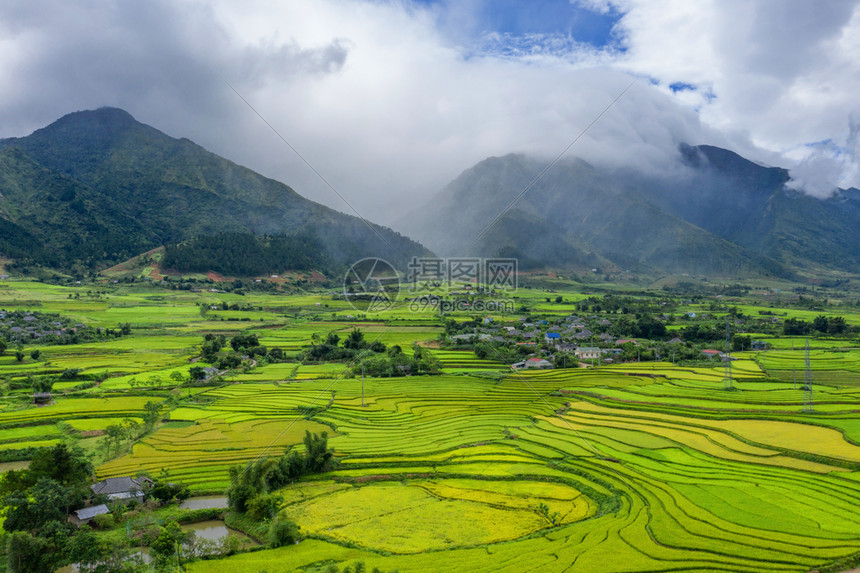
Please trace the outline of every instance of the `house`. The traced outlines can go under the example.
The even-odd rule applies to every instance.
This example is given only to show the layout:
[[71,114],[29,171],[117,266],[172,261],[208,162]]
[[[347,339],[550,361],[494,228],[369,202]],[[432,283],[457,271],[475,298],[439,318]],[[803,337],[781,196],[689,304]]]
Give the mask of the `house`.
[[630,339],[619,339],[614,343],[618,346],[624,345],[624,344],[629,342],[634,344],[634,346],[638,346],[638,342],[634,340]]
[[702,354],[706,356],[711,358],[721,356],[723,353],[717,350],[713,350],[707,349],[706,350],[702,350]]
[[51,392],[35,392],[32,396],[34,404],[41,405],[49,404],[51,402],[52,396]]
[[492,323],[494,320],[492,317],[488,316],[483,319],[482,323],[485,325]]
[[545,333],[545,340],[548,344],[557,345],[561,340],[560,333],[551,332]]
[[469,341],[473,339],[482,340],[489,340],[493,338],[490,334],[482,333],[472,333],[468,334],[459,334],[448,337],[453,340],[462,340]]
[[203,371],[205,375],[205,379],[207,380],[214,376],[218,374],[218,369],[215,367],[209,366],[211,367],[207,367],[203,368]]
[[574,335],[573,334],[573,338],[581,340],[587,339],[592,337],[594,335],[593,334],[590,330],[586,329]]
[[97,516],[110,513],[109,508],[104,504],[99,505],[76,510],[69,517],[68,521],[74,525],[79,527],[88,523]]
[[94,495],[107,495],[109,500],[127,500],[136,499],[141,500],[145,496],[144,491],[152,486],[152,480],[144,476],[134,478],[127,476],[122,477],[108,478],[90,486]]
[[589,360],[599,358],[601,354],[600,348],[596,347],[579,347],[575,352],[576,357],[581,360]]
[[552,369],[553,367],[552,363],[542,358],[536,357],[532,357],[522,362],[514,364],[512,367],[516,369]]
[[767,344],[765,341],[759,340],[753,340],[751,344],[753,350],[763,350],[767,349]]

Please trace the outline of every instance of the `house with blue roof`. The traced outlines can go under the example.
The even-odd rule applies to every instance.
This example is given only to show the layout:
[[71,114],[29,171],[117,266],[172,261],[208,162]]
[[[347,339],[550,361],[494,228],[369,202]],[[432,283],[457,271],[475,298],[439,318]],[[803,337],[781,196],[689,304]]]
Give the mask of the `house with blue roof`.
[[559,333],[555,332],[547,332],[545,335],[545,341],[549,344],[555,345],[561,342],[561,337]]

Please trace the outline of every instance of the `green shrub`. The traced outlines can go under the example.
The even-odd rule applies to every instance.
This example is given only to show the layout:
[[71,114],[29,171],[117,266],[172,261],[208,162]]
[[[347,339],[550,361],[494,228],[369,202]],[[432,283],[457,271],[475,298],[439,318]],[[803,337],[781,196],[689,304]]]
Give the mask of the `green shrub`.
[[271,547],[278,547],[295,544],[299,538],[299,526],[283,516],[280,516],[272,522],[269,531],[269,541]]
[[107,514],[104,514],[95,516],[92,521],[96,528],[101,529],[109,529],[116,524],[115,516],[110,513]]

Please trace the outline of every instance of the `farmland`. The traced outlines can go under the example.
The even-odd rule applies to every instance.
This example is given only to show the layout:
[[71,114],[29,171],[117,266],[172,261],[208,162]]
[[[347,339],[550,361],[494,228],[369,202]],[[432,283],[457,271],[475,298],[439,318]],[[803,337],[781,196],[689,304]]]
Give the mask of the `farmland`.
[[[483,358],[475,345],[439,345],[447,326],[440,317],[399,307],[366,317],[326,291],[289,294],[172,291],[149,284],[64,286],[18,281],[0,282],[0,309],[56,313],[98,329],[130,324],[130,335],[78,344],[41,345],[39,358],[0,355],[4,394],[0,416],[0,457],[7,461],[28,459],[34,449],[63,441],[80,445],[94,456],[98,479],[143,473],[185,484],[196,494],[221,494],[230,483],[228,468],[300,445],[305,432],[327,432],[339,462],[335,470],[311,476],[277,491],[285,515],[299,525],[304,539],[296,545],[189,563],[188,571],[311,571],[361,562],[385,571],[776,571],[841,570],[860,562],[860,343],[854,335],[813,337],[810,359],[814,408],[804,407],[805,339],[768,334],[769,349],[733,352],[731,389],[726,389],[724,363],[699,361],[674,364],[668,359],[543,370],[512,371],[491,353]],[[335,333],[343,339],[358,327],[368,340],[401,347],[408,355],[426,347],[442,365],[438,374],[379,378],[359,375],[345,362],[302,362],[300,353],[315,338]],[[260,345],[283,350],[283,360],[256,359],[197,384],[188,373],[200,360],[205,335],[233,334],[255,333]],[[587,295],[572,290],[558,303],[537,288],[518,293],[534,319],[569,315]],[[102,447],[106,428],[128,420],[142,427],[148,404],[157,404],[161,417],[153,427],[112,449]],[[55,378],[50,403],[32,405],[32,379]],[[827,310],[857,325],[860,315],[855,307]],[[524,314],[494,316],[496,322],[517,324]],[[221,303],[239,304],[256,310],[222,310]],[[703,311],[701,303],[679,305],[684,312]],[[772,307],[745,300],[747,311]]]

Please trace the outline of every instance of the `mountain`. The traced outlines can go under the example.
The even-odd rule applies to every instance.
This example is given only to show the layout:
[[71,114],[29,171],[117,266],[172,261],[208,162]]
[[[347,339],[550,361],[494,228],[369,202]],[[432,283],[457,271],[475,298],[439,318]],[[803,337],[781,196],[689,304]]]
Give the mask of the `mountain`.
[[164,244],[172,244],[203,236],[228,233],[283,234],[319,244],[332,264],[345,266],[363,257],[377,256],[403,267],[411,257],[430,254],[423,246],[385,227],[372,224],[305,199],[289,187],[205,150],[187,139],[176,139],[137,121],[124,110],[109,108],[72,113],[26,137],[0,140],[0,253],[21,265],[33,263],[67,269],[74,265],[91,269],[103,268]]
[[519,154],[488,158],[467,170],[449,184],[425,207],[411,214],[404,221],[415,235],[438,254],[489,257],[515,253],[531,267],[599,267],[649,272],[689,273],[716,276],[790,276],[791,268],[764,250],[757,250],[710,231],[684,214],[673,212],[655,200],[658,194],[645,192],[644,178],[601,171],[581,159],[573,158],[560,161],[523,194],[545,167],[545,162]]

